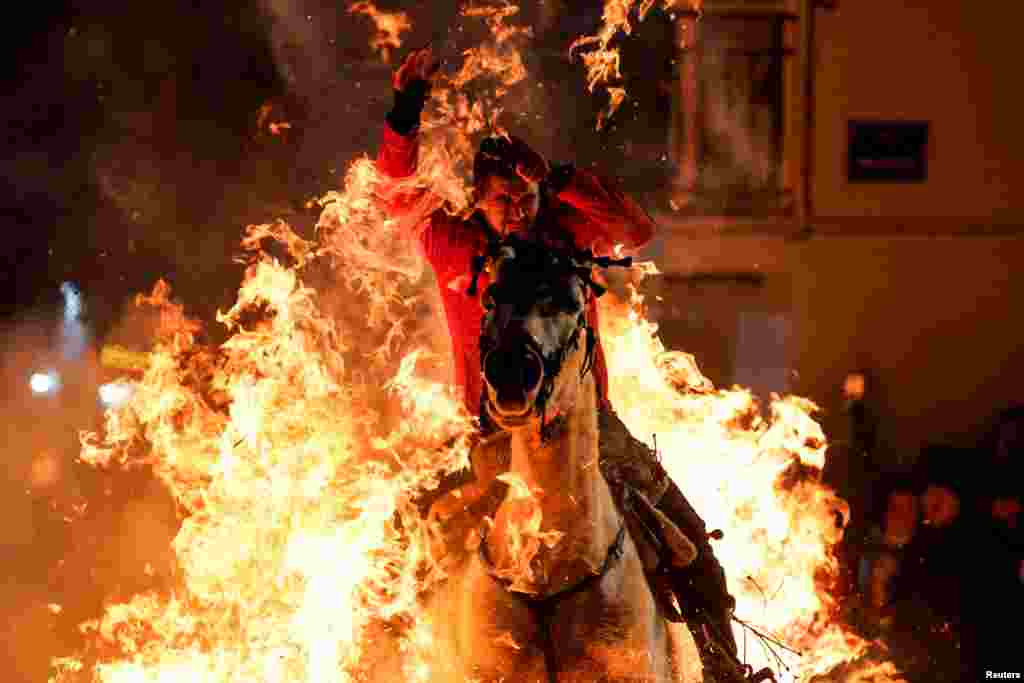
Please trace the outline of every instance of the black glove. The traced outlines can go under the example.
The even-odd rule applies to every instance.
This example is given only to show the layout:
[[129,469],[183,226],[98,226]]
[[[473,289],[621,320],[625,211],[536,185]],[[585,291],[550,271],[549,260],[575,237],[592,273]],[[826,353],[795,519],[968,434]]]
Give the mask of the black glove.
[[394,90],[394,104],[391,110],[386,116],[386,120],[389,125],[396,133],[405,136],[413,132],[419,125],[422,112],[425,106],[430,88],[430,84],[424,80],[418,79],[409,82],[405,90]]

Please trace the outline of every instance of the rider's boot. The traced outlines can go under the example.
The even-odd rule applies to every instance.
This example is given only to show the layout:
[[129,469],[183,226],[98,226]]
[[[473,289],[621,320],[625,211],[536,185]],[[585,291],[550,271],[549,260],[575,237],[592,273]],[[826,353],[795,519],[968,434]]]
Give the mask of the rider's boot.
[[737,649],[731,626],[735,600],[728,592],[724,570],[714,554],[705,525],[675,484],[669,480],[669,486],[656,506],[693,541],[698,551],[696,559],[686,567],[671,570],[672,581],[683,615],[709,622],[712,629],[712,637],[727,649],[730,655],[735,656]]
[[731,625],[735,599],[728,593],[724,571],[714,554],[704,524],[674,483],[670,482],[668,488],[658,504],[658,508],[678,526],[697,546],[698,553],[696,559],[686,567],[669,569],[669,575],[681,613],[698,646],[705,671],[705,679],[721,683],[746,680],[746,668],[737,658],[737,648]]
[[724,571],[714,554],[705,525],[672,481],[657,507],[678,525],[693,541],[698,551],[696,559],[684,568],[670,570],[669,574],[683,618],[691,632],[698,647],[704,671],[704,680],[709,683],[756,683],[760,681],[776,681],[774,674],[768,667],[755,672],[739,658],[732,626],[735,599],[728,593]]
[[746,668],[737,658],[737,649],[731,626],[735,599],[728,593],[724,571],[714,554],[705,523],[669,476],[653,451],[631,436],[625,426],[614,412],[606,408],[599,415],[602,445],[602,468],[610,482],[615,485],[616,480],[644,494],[697,548],[697,557],[682,569],[668,561],[667,576],[680,608],[680,613],[697,642],[707,677],[721,683],[746,680]]

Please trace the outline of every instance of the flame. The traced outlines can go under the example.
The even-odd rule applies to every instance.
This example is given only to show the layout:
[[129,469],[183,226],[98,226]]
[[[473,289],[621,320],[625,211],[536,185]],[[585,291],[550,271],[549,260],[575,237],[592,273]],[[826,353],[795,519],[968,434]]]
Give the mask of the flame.
[[[499,480],[510,485],[504,505],[509,514],[505,542],[510,550],[505,556],[507,561],[495,567],[495,573],[500,577],[511,581],[510,590],[534,594],[536,583],[547,578],[537,576],[532,563],[542,545],[550,549],[556,546],[564,534],[554,530],[541,533],[542,509],[538,499],[544,492],[538,488],[531,488],[518,473],[510,472],[497,476]],[[487,519],[489,525],[493,524],[493,520]]]
[[349,14],[363,14],[371,18],[377,31],[370,41],[370,46],[374,49],[379,51],[384,62],[389,63],[393,49],[401,48],[401,34],[412,29],[412,24],[406,12],[389,12],[378,10],[374,3],[367,0],[361,0],[350,4],[348,10]]
[[520,11],[519,7],[508,0],[500,0],[502,1],[492,5],[483,4],[477,5],[472,4],[462,9],[462,15],[469,17],[483,17],[497,44],[502,44],[518,36],[532,37],[532,27],[526,26],[509,26],[505,24],[506,19],[515,15]]
[[[532,27],[510,25],[505,23],[519,12],[518,6],[505,0],[492,4],[471,4],[461,9],[460,14],[466,18],[482,19],[489,30],[491,39],[464,51],[462,65],[453,75],[439,75],[432,90],[433,108],[427,110],[422,128],[433,142],[432,149],[444,152],[444,156],[421,160],[420,166],[427,169],[457,171],[470,168],[478,137],[487,134],[508,135],[498,121],[504,109],[501,103],[512,87],[525,81],[528,74],[519,46],[521,41],[532,36]],[[433,177],[435,192],[439,188],[449,203],[458,208],[464,208],[470,199],[465,190],[452,190],[462,183],[451,177]]]
[[[527,76],[516,42],[530,31],[505,25],[519,8],[503,3],[467,7],[462,16],[484,19],[495,39],[468,52],[456,75],[441,77],[423,127],[425,134],[418,173],[399,183],[381,176],[369,158],[355,159],[346,172],[342,190],[322,197],[316,240],[305,240],[283,222],[248,227],[242,242],[247,269],[234,306],[216,317],[230,337],[218,347],[201,344],[201,329],[162,281],[135,304],[158,312],[160,329],[146,355],[109,353],[111,362],[137,373],[128,402],[106,413],[104,433],[83,435],[82,461],[95,465],[150,466],[176,499],[185,519],[173,543],[177,564],[173,589],[139,594],[126,603],[108,604],[101,618],[81,625],[89,644],[81,655],[55,660],[53,683],[89,680],[120,683],[265,681],[271,683],[431,680],[428,652],[435,648],[434,629],[418,598],[445,574],[430,542],[433,532],[408,502],[416,492],[436,486],[441,475],[466,466],[474,423],[449,385],[447,335],[432,315],[439,303],[419,255],[404,236],[436,208],[465,209],[470,197],[459,170],[472,156],[472,136],[499,129],[500,97]],[[863,656],[870,644],[846,631],[834,619],[837,606],[826,590],[838,571],[830,547],[840,538],[831,516],[846,505],[816,480],[827,447],[810,400],[780,396],[763,417],[749,391],[716,389],[687,354],[664,350],[636,292],[628,302],[604,297],[602,334],[612,373],[612,400],[637,437],[655,434],[667,468],[713,527],[726,530],[718,548],[743,618],[804,655],[785,655],[789,680],[805,680]],[[544,529],[535,492],[513,476],[504,476],[521,514],[510,529],[517,553],[504,571],[523,584],[532,577],[530,561],[543,544],[552,547],[560,538]],[[574,42],[574,47],[596,44],[590,88],[618,70],[618,57],[604,54],[617,30],[628,32],[631,2],[609,2],[601,35]],[[865,660],[846,671],[847,680],[901,680],[891,663]],[[400,220],[388,215],[381,200],[405,200],[410,209]],[[369,2],[351,4],[350,12],[381,16]],[[493,89],[472,99],[465,91],[479,83]],[[522,646],[499,633],[496,641],[513,648]],[[641,19],[655,0],[642,0]],[[398,652],[397,672],[388,657]]]
[[[631,35],[633,28],[629,15],[636,4],[636,0],[605,0],[600,29],[595,34],[578,37],[569,45],[568,58],[573,59],[578,55],[584,64],[588,91],[593,93],[599,85],[609,94],[609,103],[598,116],[596,129],[600,131],[622,104],[628,94],[622,84],[620,49],[611,45],[619,34]],[[666,11],[684,3],[699,14],[703,5],[703,0],[662,0],[663,7]],[[637,12],[638,20],[643,21],[650,9],[656,4],[656,0],[641,0]]]
[[[618,301],[609,296],[602,298],[602,337],[611,372],[609,397],[633,434],[657,447],[669,472],[712,528],[724,530],[724,538],[716,543],[716,554],[729,575],[729,589],[737,599],[737,616],[790,649],[777,648],[785,668],[758,648],[747,649],[748,662],[756,669],[768,665],[781,674],[779,680],[806,680],[864,656],[873,645],[847,630],[836,619],[839,606],[829,591],[838,576],[838,561],[830,550],[842,537],[834,522],[836,512],[848,519],[848,505],[818,481],[827,445],[820,425],[812,418],[818,407],[806,398],[773,396],[767,416],[763,415],[754,397],[746,389],[715,390],[688,355],[666,350],[657,335],[657,326],[643,317],[643,299],[634,288],[629,301]],[[859,662],[845,680],[867,680],[902,681],[891,663],[866,660]],[[736,628],[737,642],[743,643],[744,633]],[[641,273],[657,272],[648,266]]]
[[[417,572],[431,565],[423,524],[407,509],[411,493],[434,485],[444,471],[465,465],[473,423],[446,382],[427,376],[437,371],[436,351],[415,335],[417,298],[405,295],[415,287],[414,251],[392,232],[370,199],[380,179],[361,161],[351,168],[345,190],[326,199],[319,245],[301,239],[284,222],[250,227],[243,242],[249,264],[234,307],[217,315],[231,337],[215,349],[198,343],[200,328],[171,297],[164,281],[135,303],[158,311],[161,328],[128,404],[106,413],[105,433],[85,435],[81,460],[96,465],[152,465],[186,515],[174,544],[179,578],[170,594],[144,593],[127,603],[108,606],[102,618],[81,626],[92,645],[83,656],[56,660],[53,681],[72,681],[88,660],[98,681],[354,681],[384,648],[374,636],[385,622],[416,623],[418,591],[437,574]],[[429,632],[410,626],[395,629],[406,655],[403,667],[409,681],[425,675],[417,654],[430,646]],[[327,313],[329,290],[315,290],[304,281],[313,265],[333,263],[340,311],[357,312],[358,321]],[[347,239],[362,242],[358,235],[373,236],[394,245],[369,263],[342,260]],[[259,250],[268,240],[284,247],[290,266]],[[395,329],[415,339],[411,345]]]
[[280,114],[279,110],[279,105],[272,101],[268,101],[260,105],[257,111],[256,130],[259,132],[266,130],[273,136],[281,136],[286,130],[290,130],[293,126],[290,122],[281,120],[272,120]]
[[609,86],[607,88],[610,98],[609,106],[606,111],[599,112],[596,127],[597,130],[602,130],[605,124],[615,112],[624,100],[626,96],[625,88]]

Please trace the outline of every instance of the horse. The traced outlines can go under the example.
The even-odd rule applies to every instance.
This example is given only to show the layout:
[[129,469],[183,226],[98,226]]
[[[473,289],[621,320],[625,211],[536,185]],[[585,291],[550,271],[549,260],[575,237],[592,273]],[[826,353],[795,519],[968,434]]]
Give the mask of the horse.
[[589,278],[594,259],[580,252],[561,251],[516,238],[502,243],[491,263],[492,283],[484,293],[485,314],[480,341],[485,391],[482,420],[492,423],[494,433],[481,442],[482,457],[507,457],[506,493],[474,538],[479,542],[432,595],[427,606],[433,627],[431,681],[459,681],[537,683],[663,683],[682,680],[678,627],[668,622],[645,577],[644,565],[617,502],[598,465],[597,395],[591,365],[597,339],[585,316],[588,298],[601,288]]

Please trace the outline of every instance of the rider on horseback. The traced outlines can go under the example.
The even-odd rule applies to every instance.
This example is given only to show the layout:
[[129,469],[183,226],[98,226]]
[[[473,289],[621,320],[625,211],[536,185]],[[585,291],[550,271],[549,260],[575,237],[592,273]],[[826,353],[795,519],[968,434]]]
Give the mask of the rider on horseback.
[[[644,209],[595,174],[566,165],[553,167],[517,138],[489,138],[483,141],[474,162],[475,209],[468,217],[452,216],[440,209],[419,225],[418,240],[437,277],[453,344],[456,375],[468,411],[479,415],[482,386],[478,340],[484,311],[479,298],[466,295],[471,268],[490,242],[515,233],[536,239],[569,241],[575,247],[605,254],[617,243],[636,250],[650,240],[656,228]],[[706,674],[718,680],[743,680],[743,667],[738,661],[730,622],[735,601],[727,592],[724,572],[712,551],[706,526],[659,463],[656,454],[634,438],[612,409],[607,397],[608,381],[604,355],[598,342],[593,357],[600,404],[599,422],[602,472],[619,497],[625,486],[651,503],[643,527],[654,530],[663,514],[697,546],[697,558],[682,570],[665,560],[651,578],[677,595],[682,615],[701,651]],[[382,173],[397,180],[414,174],[418,157],[418,125],[438,63],[429,47],[411,52],[392,76],[396,102],[388,115],[377,163]],[[448,508],[448,514],[461,512],[483,497],[505,464],[472,460],[472,471],[455,474],[421,502],[421,508]],[[592,297],[587,308],[588,325],[597,330],[597,305]],[[667,554],[671,545],[654,533],[654,542]],[[488,274],[479,274],[481,291],[486,289]],[[482,416],[482,431],[490,428]],[[458,489],[456,496],[441,497]]]

